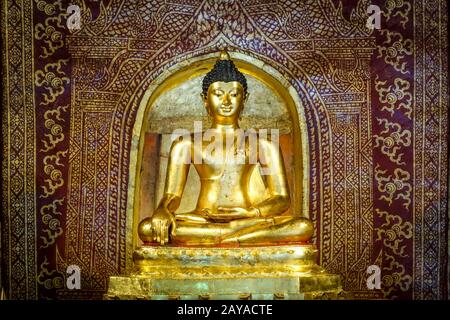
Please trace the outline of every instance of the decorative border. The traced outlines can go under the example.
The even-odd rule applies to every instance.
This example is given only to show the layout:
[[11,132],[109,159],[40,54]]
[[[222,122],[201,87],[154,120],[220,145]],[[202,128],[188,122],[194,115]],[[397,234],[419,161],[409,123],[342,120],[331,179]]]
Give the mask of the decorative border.
[[2,222],[2,275],[9,299],[36,299],[38,292],[36,280],[37,269],[36,262],[37,253],[36,242],[36,225],[35,215],[36,209],[35,160],[35,140],[36,128],[34,108],[33,63],[33,12],[32,3],[26,1],[22,2],[8,0],[2,3],[2,19],[1,29],[3,37],[3,46],[2,57],[3,73],[2,82],[4,107],[2,111],[2,124],[3,154],[7,156],[3,157],[2,178],[3,207]]
[[447,1],[432,0],[419,2],[414,7],[414,22],[415,26],[414,35],[415,66],[414,119],[414,175],[415,179],[414,192],[414,244],[415,246],[413,299],[442,299],[447,297],[447,268],[448,254],[447,249],[448,211],[448,117],[449,113],[448,96],[448,32]]

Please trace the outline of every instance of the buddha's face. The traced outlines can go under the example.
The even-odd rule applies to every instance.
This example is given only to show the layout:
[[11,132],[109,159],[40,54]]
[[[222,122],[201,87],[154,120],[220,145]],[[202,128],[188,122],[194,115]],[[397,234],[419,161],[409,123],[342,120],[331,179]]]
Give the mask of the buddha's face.
[[209,114],[218,122],[232,122],[237,121],[239,115],[243,108],[246,97],[243,87],[238,81],[226,82],[220,82],[213,82],[209,87],[206,97],[204,96],[205,107],[207,108]]

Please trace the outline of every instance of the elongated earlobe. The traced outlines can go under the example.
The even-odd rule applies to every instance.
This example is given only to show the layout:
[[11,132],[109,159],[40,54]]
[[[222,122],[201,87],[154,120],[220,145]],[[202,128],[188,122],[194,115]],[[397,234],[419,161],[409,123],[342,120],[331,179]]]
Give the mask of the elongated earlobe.
[[205,94],[201,93],[200,92],[200,96],[203,102],[203,103],[208,115],[211,116],[211,113],[208,107],[207,100],[207,96]]
[[207,97],[204,93],[200,93],[200,96],[201,98],[205,108],[207,108]]
[[247,102],[250,94],[247,92],[245,95],[244,102]]

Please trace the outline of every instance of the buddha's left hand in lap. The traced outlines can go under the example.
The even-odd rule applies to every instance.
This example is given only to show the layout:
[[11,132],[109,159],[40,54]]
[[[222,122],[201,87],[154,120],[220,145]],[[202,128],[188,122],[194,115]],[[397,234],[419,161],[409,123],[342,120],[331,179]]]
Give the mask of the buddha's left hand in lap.
[[212,212],[210,211],[206,212],[208,218],[214,221],[228,221],[237,219],[254,218],[261,216],[259,212],[255,207],[248,208],[236,207],[218,207],[216,212]]

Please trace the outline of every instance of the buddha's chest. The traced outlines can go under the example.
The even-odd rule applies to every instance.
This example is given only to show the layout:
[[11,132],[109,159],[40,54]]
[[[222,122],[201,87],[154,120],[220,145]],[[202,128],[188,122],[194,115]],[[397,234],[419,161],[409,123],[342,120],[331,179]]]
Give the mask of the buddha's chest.
[[255,166],[247,163],[229,162],[212,161],[208,162],[204,162],[199,164],[195,164],[196,171],[199,175],[200,179],[217,179],[225,182],[231,183],[235,183],[239,184],[242,180],[242,179],[246,179],[249,174]]
[[243,180],[247,178],[257,163],[257,158],[256,154],[252,156],[251,152],[249,152],[248,143],[247,139],[242,140],[234,138],[222,137],[222,139],[211,141],[213,142],[204,141],[200,144],[194,144],[193,153],[193,163],[201,179],[210,179],[219,180],[228,184],[240,184]]
[[236,150],[231,150],[227,152],[226,150],[204,150],[201,154],[194,163],[196,169],[201,179],[217,179],[233,183],[231,182],[239,183],[242,179],[246,177],[255,165],[248,162],[248,157],[244,152],[240,152]]

